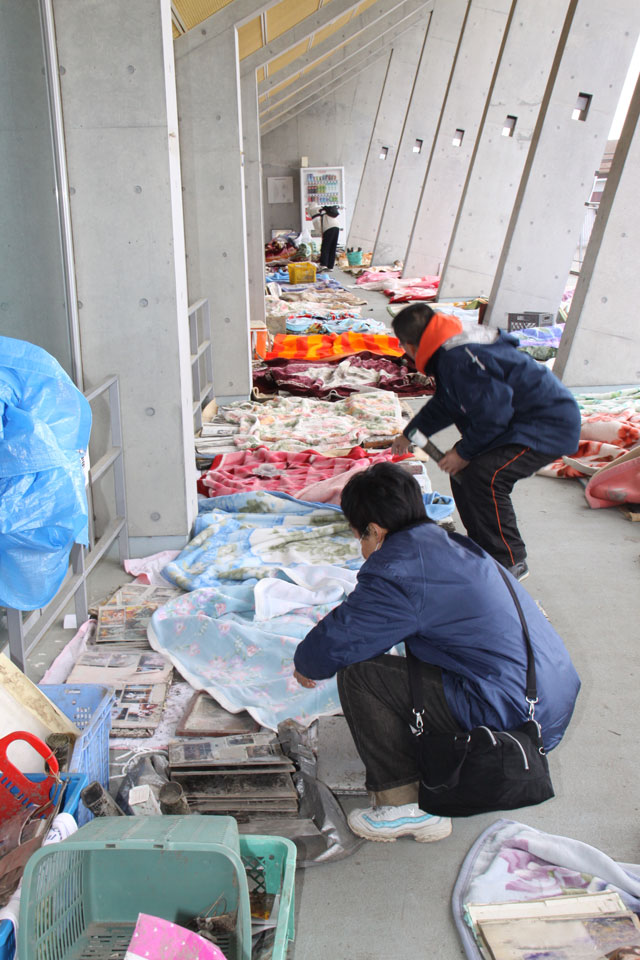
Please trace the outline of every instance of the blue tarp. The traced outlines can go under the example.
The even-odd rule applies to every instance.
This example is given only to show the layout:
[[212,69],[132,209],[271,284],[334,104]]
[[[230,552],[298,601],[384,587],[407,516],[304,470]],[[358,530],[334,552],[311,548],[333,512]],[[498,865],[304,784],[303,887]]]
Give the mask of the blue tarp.
[[44,606],[53,598],[66,574],[70,550],[74,542],[87,544],[88,512],[81,456],[87,451],[91,424],[91,410],[87,401],[56,360],[41,348],[20,340],[0,336],[0,604],[22,610],[31,610]]

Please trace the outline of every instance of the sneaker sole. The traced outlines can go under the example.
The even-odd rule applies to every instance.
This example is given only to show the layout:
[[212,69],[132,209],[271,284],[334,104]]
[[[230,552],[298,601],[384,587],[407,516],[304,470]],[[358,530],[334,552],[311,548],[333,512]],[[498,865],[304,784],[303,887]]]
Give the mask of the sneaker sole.
[[374,842],[394,842],[398,839],[409,837],[417,842],[426,843],[437,841],[448,837],[452,831],[452,823],[445,825],[441,825],[438,831],[424,836],[417,835],[411,831],[401,832],[394,836],[382,836],[377,834],[373,836],[369,833],[365,831],[352,826],[350,823],[349,826],[353,833],[362,838]]
[[530,575],[530,571],[528,569],[527,571],[517,578],[518,582],[521,582],[527,579]]

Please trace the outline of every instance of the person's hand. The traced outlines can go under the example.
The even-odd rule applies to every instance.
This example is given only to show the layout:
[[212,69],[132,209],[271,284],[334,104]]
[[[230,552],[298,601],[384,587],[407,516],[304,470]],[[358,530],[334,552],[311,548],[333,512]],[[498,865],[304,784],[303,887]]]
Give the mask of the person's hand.
[[437,465],[441,468],[440,469],[452,476],[453,476],[465,469],[468,465],[469,461],[465,460],[461,457],[459,455],[454,447],[445,453]]
[[293,674],[298,683],[304,687],[310,689],[316,687],[316,681],[308,678],[302,675],[294,668]]
[[394,455],[401,455],[407,453],[411,446],[411,441],[403,434],[398,434],[394,439],[392,445],[391,450]]

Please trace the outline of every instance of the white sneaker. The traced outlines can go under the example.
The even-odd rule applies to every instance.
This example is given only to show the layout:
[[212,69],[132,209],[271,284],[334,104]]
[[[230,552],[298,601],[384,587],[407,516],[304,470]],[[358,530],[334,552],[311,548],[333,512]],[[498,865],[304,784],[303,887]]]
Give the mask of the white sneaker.
[[451,818],[431,815],[421,810],[416,802],[397,806],[383,806],[353,810],[348,816],[348,824],[355,834],[368,840],[389,842],[403,836],[412,836],[418,842],[430,842],[445,838],[452,832]]

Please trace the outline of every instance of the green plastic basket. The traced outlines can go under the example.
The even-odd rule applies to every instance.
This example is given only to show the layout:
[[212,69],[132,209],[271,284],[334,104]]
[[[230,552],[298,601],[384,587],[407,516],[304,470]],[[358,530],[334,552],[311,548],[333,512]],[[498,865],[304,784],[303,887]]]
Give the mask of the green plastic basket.
[[40,849],[28,862],[23,879],[18,947],[21,960],[118,960],[125,955],[139,912],[148,913],[185,925],[194,915],[207,912],[219,897],[218,910],[237,913],[236,929],[218,944],[228,960],[251,960],[251,926],[249,888],[280,894],[280,907],[273,960],[285,959],[288,939],[293,939],[293,888],[295,865],[295,847],[288,839],[268,837],[239,837],[234,818],[208,816],[164,817],[98,818],[61,843]]
[[347,256],[348,264],[351,266],[362,265],[362,258],[363,254],[362,251],[348,251]]

